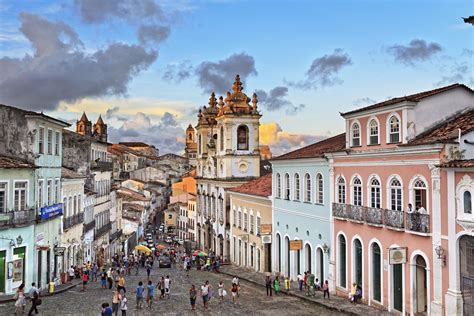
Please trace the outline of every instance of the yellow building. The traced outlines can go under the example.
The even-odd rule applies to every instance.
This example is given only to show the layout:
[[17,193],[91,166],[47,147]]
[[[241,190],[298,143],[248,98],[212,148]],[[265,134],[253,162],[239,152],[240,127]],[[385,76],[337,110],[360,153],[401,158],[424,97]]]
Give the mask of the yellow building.
[[231,218],[231,260],[234,264],[248,268],[258,272],[271,272],[271,243],[272,203],[270,198],[272,193],[272,173],[266,175],[244,184],[238,187],[226,190],[229,194],[232,213]]
[[181,194],[184,193],[189,193],[196,194],[196,179],[195,181],[196,174],[196,170],[194,169],[188,173],[184,175],[183,176],[181,181],[176,183],[172,184],[172,196],[176,196]]

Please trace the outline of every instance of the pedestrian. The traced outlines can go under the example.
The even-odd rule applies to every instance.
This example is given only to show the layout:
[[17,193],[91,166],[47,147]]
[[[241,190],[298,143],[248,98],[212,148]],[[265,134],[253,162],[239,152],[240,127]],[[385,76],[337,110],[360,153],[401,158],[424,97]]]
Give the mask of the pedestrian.
[[26,301],[25,292],[24,294],[25,288],[24,290],[25,284],[23,283],[21,283],[16,292],[14,296],[15,301],[16,299],[15,306],[15,314],[17,315],[24,314],[25,309],[26,305]]
[[39,298],[39,290],[36,286],[35,282],[33,282],[29,291],[29,298],[31,299],[32,303],[32,305],[29,311],[28,315],[32,315],[33,314],[33,310],[37,315],[39,313],[37,307],[37,306],[41,304],[41,300]]
[[147,290],[147,301],[148,307],[150,310],[153,302],[155,286],[153,284],[151,280],[148,281]]
[[119,305],[121,301],[121,297],[120,292],[118,289],[113,291],[112,302],[112,310],[115,315],[116,316],[118,315]]
[[195,309],[196,299],[197,295],[197,291],[194,284],[191,287],[190,291],[189,289],[190,302],[193,312]]
[[112,316],[113,312],[113,310],[109,305],[108,303],[104,303],[101,305],[102,307],[101,315],[106,316]]
[[289,277],[286,277],[284,280],[285,292],[286,290],[287,294],[289,293],[290,289],[290,281]]
[[308,296],[315,296],[314,285],[315,275],[309,272],[308,273],[307,282],[308,284],[306,294]]
[[305,289],[308,290],[308,278],[310,274],[310,272],[309,271],[305,271],[304,274],[303,280],[303,284]]
[[315,293],[316,291],[320,291],[321,289],[321,285],[318,278],[316,278],[314,284],[314,289]]
[[272,296],[272,281],[270,275],[267,275],[265,281],[266,286],[266,290],[267,296]]
[[97,282],[97,277],[98,267],[96,263],[95,262],[92,266],[91,271],[92,276],[91,278],[93,282]]
[[71,266],[68,270],[68,282],[72,282],[73,278],[74,280],[75,275],[75,271],[73,266]]
[[141,309],[142,308],[142,304],[144,291],[143,282],[141,281],[139,281],[138,286],[137,286],[135,291],[136,293],[136,307],[137,309]]
[[112,289],[113,281],[113,275],[112,268],[111,268],[107,271],[107,275],[108,287],[110,289]]
[[86,286],[89,278],[86,272],[84,271],[82,274],[82,291],[85,291],[86,290]]
[[[303,285],[303,276],[299,273],[298,272],[297,279],[299,291],[302,291]],[[308,272],[304,272],[305,276],[304,278],[306,279],[306,273]]]
[[122,290],[124,294],[126,293],[125,282],[124,274],[121,274],[118,280],[118,283],[117,288],[119,292]]
[[204,285],[202,286],[201,287],[201,295],[203,300],[204,308],[206,309],[208,308],[209,294],[209,287],[210,289],[209,281],[206,281]]
[[120,307],[122,314],[122,316],[126,316],[127,310],[128,310],[127,299],[125,295],[125,294],[124,292],[122,299],[120,303]]
[[170,299],[170,289],[171,281],[169,276],[168,274],[164,280],[165,296],[167,296],[168,299]]
[[236,302],[238,295],[238,286],[235,282],[234,284],[233,282],[231,290],[232,294],[232,298],[233,304],[236,304]]
[[280,285],[278,277],[277,276],[274,280],[274,284],[273,284],[274,286],[275,294],[278,295],[280,291]]
[[151,268],[151,264],[148,262],[147,261],[146,268],[147,276],[148,280],[150,280]]
[[220,281],[219,285],[218,286],[218,294],[221,302],[223,301],[224,297],[224,292],[225,292],[224,288],[223,281]]
[[161,293],[160,295],[160,299],[163,299],[165,295],[164,281],[164,277],[162,276],[160,280],[158,282],[157,286]]
[[101,281],[101,288],[104,289],[106,288],[107,284],[107,273],[105,269],[102,269],[102,271],[100,275]]
[[239,296],[240,288],[240,282],[238,277],[236,276],[235,275],[232,281],[232,284],[236,284],[237,286],[237,296]]
[[330,298],[329,289],[328,280],[326,280],[323,285],[324,298],[326,298],[326,293],[328,297],[329,300]]

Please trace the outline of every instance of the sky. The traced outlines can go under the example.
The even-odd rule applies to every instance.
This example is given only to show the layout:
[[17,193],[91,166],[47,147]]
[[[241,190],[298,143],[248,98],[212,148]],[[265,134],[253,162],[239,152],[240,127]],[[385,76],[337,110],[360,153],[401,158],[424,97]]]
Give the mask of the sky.
[[84,110],[94,123],[100,114],[109,128],[109,142],[138,140],[154,144],[163,153],[182,153],[184,146],[184,130],[190,123],[196,125],[198,108],[207,104],[211,92],[221,95],[230,89],[236,73],[240,74],[247,94],[257,93],[261,112],[261,142],[270,146],[274,156],[344,132],[344,123],[339,113],[396,97],[427,90],[457,82],[473,87],[474,28],[460,18],[474,14],[473,1],[455,0],[312,0],[234,0],[63,0],[59,1],[31,0],[14,1],[0,0],[0,103],[43,112],[74,124]]

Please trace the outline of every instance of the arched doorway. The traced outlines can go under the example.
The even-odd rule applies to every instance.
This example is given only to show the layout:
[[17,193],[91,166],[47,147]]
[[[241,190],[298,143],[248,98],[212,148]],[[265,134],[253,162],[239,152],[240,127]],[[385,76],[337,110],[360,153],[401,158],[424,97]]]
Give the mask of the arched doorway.
[[286,255],[286,265],[285,276],[290,277],[290,270],[291,272],[290,265],[290,241],[288,237],[285,237]]
[[305,271],[309,271],[311,274],[312,270],[312,266],[311,253],[311,246],[308,244],[306,244],[305,247]]
[[415,303],[414,305],[416,314],[427,314],[427,276],[426,267],[427,267],[425,259],[421,255],[417,255],[414,259],[415,267],[415,280],[414,284],[415,288],[414,291],[415,297]]
[[276,234],[277,244],[277,270],[280,274],[282,272],[281,268],[282,258],[282,253],[281,238],[280,234]]
[[316,251],[316,278],[318,278],[320,282],[320,284],[323,284],[324,280],[324,254],[321,248],[319,246]]
[[371,268],[372,278],[372,299],[378,302],[381,302],[381,271],[382,265],[381,250],[379,245],[375,242],[371,246],[372,256]]
[[464,315],[474,315],[474,237],[470,236],[462,236],[459,241],[460,263],[460,278],[461,288],[463,299],[463,311]]
[[363,269],[362,264],[362,245],[359,239],[355,239],[353,243],[353,264],[354,262],[353,278],[352,282],[354,282],[358,285],[363,288],[362,284],[363,280],[362,273]]

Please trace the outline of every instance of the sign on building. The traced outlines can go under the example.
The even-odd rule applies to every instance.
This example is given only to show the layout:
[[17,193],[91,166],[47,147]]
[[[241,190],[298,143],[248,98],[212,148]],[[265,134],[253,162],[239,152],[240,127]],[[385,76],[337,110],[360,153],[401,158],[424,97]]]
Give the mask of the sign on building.
[[389,263],[390,265],[397,264],[403,264],[407,262],[407,247],[397,247],[395,248],[390,248],[389,251]]
[[290,243],[290,250],[301,250],[302,248],[302,240],[291,240]]
[[269,234],[273,233],[272,232],[272,224],[261,224],[260,227],[260,231],[262,235]]
[[56,204],[44,207],[43,206],[40,210],[40,216],[43,220],[59,216],[63,214],[62,205],[64,204],[60,203],[58,203]]
[[260,238],[262,239],[262,243],[265,244],[271,244],[272,240],[272,236],[270,235],[264,235]]

